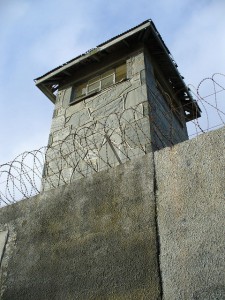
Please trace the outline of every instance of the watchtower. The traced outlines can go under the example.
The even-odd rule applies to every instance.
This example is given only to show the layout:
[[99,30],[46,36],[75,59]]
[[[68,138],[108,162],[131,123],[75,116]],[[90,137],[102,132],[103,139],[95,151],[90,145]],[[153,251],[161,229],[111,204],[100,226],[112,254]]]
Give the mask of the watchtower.
[[108,168],[153,151],[182,142],[188,138],[186,123],[187,122],[200,116],[200,110],[197,104],[193,99],[178,70],[175,62],[152,21],[148,20],[141,24],[107,41],[36,79],[36,84],[55,105],[45,166],[43,186],[47,189]]

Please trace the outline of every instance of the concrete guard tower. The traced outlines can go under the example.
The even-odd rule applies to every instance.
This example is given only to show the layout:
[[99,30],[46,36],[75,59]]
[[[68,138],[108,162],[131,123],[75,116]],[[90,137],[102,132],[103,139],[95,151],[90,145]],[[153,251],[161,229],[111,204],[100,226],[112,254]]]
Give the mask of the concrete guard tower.
[[78,179],[119,164],[131,159],[162,148],[173,145],[188,139],[186,123],[200,116],[200,110],[197,104],[193,99],[178,70],[175,62],[152,21],[148,20],[141,24],[115,37],[62,65],[35,80],[37,86],[55,105],[49,141],[49,148],[47,152],[43,184],[44,190]]

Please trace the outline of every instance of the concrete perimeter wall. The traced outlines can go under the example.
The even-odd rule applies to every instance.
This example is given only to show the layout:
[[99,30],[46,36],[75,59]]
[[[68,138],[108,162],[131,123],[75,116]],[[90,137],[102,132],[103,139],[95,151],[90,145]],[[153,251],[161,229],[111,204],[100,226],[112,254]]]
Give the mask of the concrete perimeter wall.
[[181,143],[172,148],[167,148],[155,153],[156,178],[157,186],[157,200],[158,222],[160,238],[161,266],[164,300],[174,299],[217,300],[225,299],[225,128],[201,136],[192,140]]
[[4,300],[95,299],[103,299],[190,300],[225,299],[225,261],[224,257],[225,241],[225,209],[225,178],[224,174],[225,150],[224,128],[154,153],[150,153],[114,168],[97,173],[90,177],[78,180],[68,185],[41,194],[28,200],[0,209],[0,253],[2,257],[0,269],[0,299]]
[[58,300],[89,299],[103,300],[108,299],[160,299],[160,284],[158,268],[155,217],[154,184],[154,173],[152,153],[141,158],[107,171],[98,173],[91,177],[78,180],[71,184],[39,195],[34,198],[0,209],[0,231],[9,231],[9,236],[2,262],[1,269],[0,288],[2,300],[47,300],[54,299]]

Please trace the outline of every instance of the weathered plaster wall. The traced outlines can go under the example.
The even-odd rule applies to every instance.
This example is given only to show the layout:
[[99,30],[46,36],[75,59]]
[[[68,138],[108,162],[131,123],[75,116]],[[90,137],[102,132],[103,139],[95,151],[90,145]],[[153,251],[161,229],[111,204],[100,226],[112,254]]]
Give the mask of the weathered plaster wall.
[[158,221],[161,249],[161,266],[164,300],[177,299],[189,299],[202,300],[225,299],[225,201],[225,128],[201,136],[192,140],[181,143],[172,148],[167,148],[155,153],[155,162],[157,187]]
[[154,170],[151,152],[140,160],[134,160],[110,170],[97,173],[92,177],[78,180],[70,185],[49,191],[27,200],[0,209],[0,230],[9,230],[9,237],[1,267],[1,300],[38,300],[61,299],[65,300],[84,299],[140,299],[153,300],[160,299],[160,290],[158,269],[155,218],[154,183]]

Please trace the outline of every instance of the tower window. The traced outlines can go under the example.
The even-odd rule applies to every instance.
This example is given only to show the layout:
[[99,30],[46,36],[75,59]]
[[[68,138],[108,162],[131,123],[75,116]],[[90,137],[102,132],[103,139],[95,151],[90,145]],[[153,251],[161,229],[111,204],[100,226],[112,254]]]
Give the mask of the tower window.
[[87,81],[80,84],[74,86],[72,92],[70,103],[73,103],[78,101],[85,97],[90,96],[103,90],[111,86],[116,83],[117,83],[126,79],[126,63],[123,64],[118,66],[90,79]]

